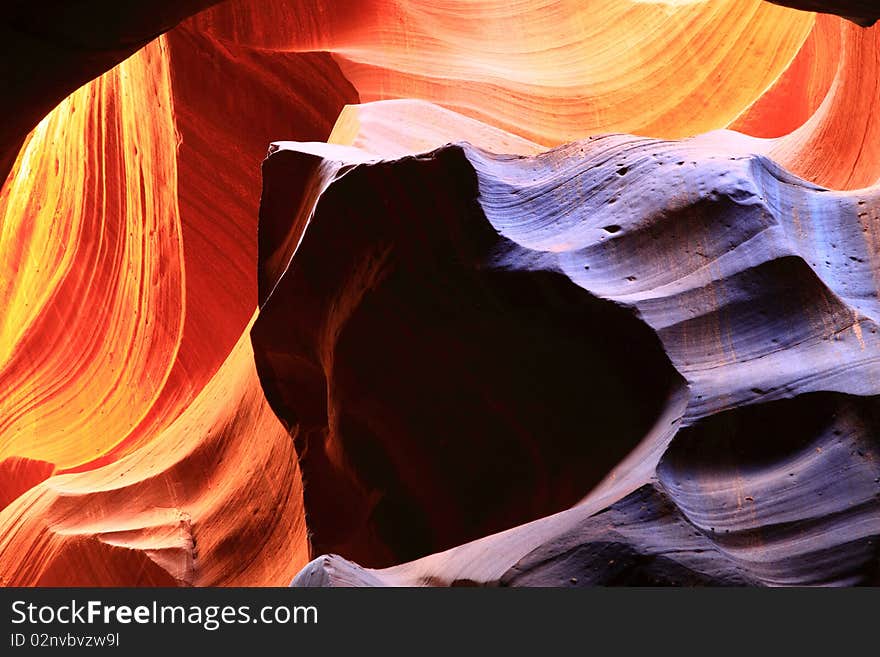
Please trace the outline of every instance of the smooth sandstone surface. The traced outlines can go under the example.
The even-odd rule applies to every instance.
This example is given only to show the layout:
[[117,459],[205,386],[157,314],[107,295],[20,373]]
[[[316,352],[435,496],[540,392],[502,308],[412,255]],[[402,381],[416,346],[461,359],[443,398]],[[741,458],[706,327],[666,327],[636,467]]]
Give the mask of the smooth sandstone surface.
[[878,498],[876,395],[878,100],[876,7],[870,2],[648,1],[465,2],[460,0],[106,2],[50,0],[4,6],[4,119],[0,134],[0,454],[0,583],[20,585],[287,585],[306,585],[877,584]]
[[[798,179],[763,157],[716,155],[710,136],[678,143],[618,136],[587,140],[533,157],[497,156],[462,143],[402,159],[338,164],[346,155],[331,147],[280,145],[263,167],[268,186],[287,173],[289,160],[336,160],[295,255],[263,305],[252,334],[261,376],[272,407],[293,427],[306,482],[349,478],[358,499],[375,501],[362,514],[346,513],[347,526],[305,494],[306,513],[335,520],[333,526],[313,523],[316,550],[357,555],[366,567],[383,563],[377,540],[393,550],[407,525],[387,519],[388,507],[406,498],[405,513],[431,518],[431,511],[413,509],[426,485],[426,463],[458,466],[437,456],[412,464],[413,451],[478,449],[497,444],[513,462],[476,458],[501,481],[516,478],[531,491],[528,502],[547,494],[544,486],[532,484],[547,456],[517,455],[514,446],[529,418],[527,404],[508,408],[504,419],[471,434],[466,422],[451,430],[425,411],[401,418],[372,398],[406,400],[390,406],[403,414],[418,400],[429,399],[433,408],[461,408],[460,382],[476,369],[496,394],[512,374],[496,363],[482,370],[475,357],[459,364],[442,353],[443,363],[399,374],[391,365],[416,362],[409,339],[444,349],[434,335],[409,323],[404,308],[387,309],[387,298],[410,301],[396,286],[441,286],[466,299],[473,285],[500,307],[506,297],[492,287],[494,276],[515,282],[517,302],[561,331],[564,317],[582,307],[611,326],[595,300],[608,300],[653,331],[675,369],[686,381],[686,393],[672,383],[628,464],[591,492],[588,464],[601,455],[602,412],[616,407],[589,386],[604,374],[593,362],[582,372],[576,347],[559,348],[571,370],[528,370],[541,381],[543,406],[562,418],[568,409],[581,417],[563,431],[589,444],[585,462],[575,462],[577,448],[563,446],[586,499],[570,511],[401,566],[375,571],[329,556],[312,563],[296,583],[569,585],[579,584],[875,584],[880,497],[877,432],[876,255],[870,245],[880,199],[875,192],[835,193]],[[325,237],[341,221],[348,229],[345,259],[358,274],[314,275],[315,263],[339,266],[325,246],[341,243]],[[483,490],[470,487],[456,517],[474,516],[497,501],[498,486],[482,471]],[[328,317],[308,332],[277,308],[311,308],[311,298],[330,301]],[[429,242],[433,253],[447,239],[457,257],[439,259],[474,272],[470,280],[443,268],[413,245]],[[388,344],[368,329],[374,312],[396,317],[407,338],[392,333]],[[464,317],[469,329],[449,332],[486,350],[479,328],[484,317],[475,312]],[[504,349],[502,363],[522,363],[538,345],[522,339]],[[382,369],[351,359],[368,352],[348,345],[366,339],[386,358]],[[632,412],[650,407],[630,381],[621,400]],[[320,412],[293,393],[311,388],[326,394]],[[658,372],[646,353],[637,355],[642,385]],[[457,320],[441,309],[418,316],[444,328]],[[627,341],[622,325],[614,328],[631,356],[650,340]],[[628,425],[619,418],[608,422],[620,447]],[[524,319],[510,313],[503,327],[512,334],[522,330]],[[556,386],[587,393],[573,405]],[[275,326],[284,330],[286,352],[272,341]],[[603,350],[615,354],[624,377],[626,361],[612,343]],[[556,285],[567,284],[588,294],[565,296]],[[335,281],[333,291],[313,288],[316,280]],[[321,384],[290,376],[312,371]],[[386,209],[383,215],[371,210],[372,197]],[[580,326],[583,345],[597,340]],[[567,483],[557,470],[550,489]],[[406,476],[416,469],[422,476],[407,486]],[[602,392],[620,393],[603,377]],[[405,387],[389,388],[400,375]]]

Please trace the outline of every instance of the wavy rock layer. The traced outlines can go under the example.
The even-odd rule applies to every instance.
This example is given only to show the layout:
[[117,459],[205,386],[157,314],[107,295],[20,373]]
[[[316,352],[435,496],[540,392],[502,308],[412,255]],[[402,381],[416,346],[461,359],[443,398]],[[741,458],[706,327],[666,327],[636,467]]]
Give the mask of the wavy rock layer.
[[281,2],[277,0],[230,0],[200,15],[193,21],[204,31],[226,42],[284,51],[328,50],[365,101],[410,98],[432,101],[545,145],[556,145],[597,132],[619,131],[673,138],[725,127],[759,98],[794,58],[813,27],[814,17],[754,0],[676,3],[605,0],[565,0],[553,3],[450,0],[398,0]]
[[292,445],[287,434],[263,398],[248,341],[244,338],[186,411],[142,449],[102,467],[81,473],[54,475],[16,499],[0,513],[0,525],[8,529],[0,539],[0,580],[4,585],[61,586],[202,585],[264,585],[290,577],[306,559],[300,480]]
[[802,397],[732,410],[680,430],[652,480],[606,507],[598,498],[567,511],[449,551],[386,570],[368,570],[334,554],[314,560],[294,579],[297,586],[438,586],[473,585],[530,586],[649,585],[877,585],[880,581],[878,569],[878,487],[877,398],[856,398],[835,393],[813,393]]
[[[263,400],[246,335],[255,310],[259,168],[267,143],[277,134],[298,134],[304,139],[326,139],[341,108],[359,97],[326,54],[269,54],[245,48],[222,48],[183,25],[70,96],[33,131],[0,195],[4,260],[0,289],[6,311],[0,323],[0,505],[5,508],[0,525],[1,581],[24,585],[153,584],[275,584],[286,582],[307,559],[299,477],[289,439]],[[235,88],[242,93],[228,96],[219,112],[216,90]],[[228,160],[221,169],[214,166],[219,152]],[[293,560],[275,561],[277,553],[291,554]]]
[[[334,572],[379,583],[699,582],[845,584],[871,582],[877,515],[871,493],[876,299],[873,191],[833,194],[810,184],[857,191],[880,180],[875,107],[880,100],[876,29],[749,0],[536,2],[230,0],[152,39],[210,2],[19,2],[4,5],[0,145],[0,463],[0,582],[20,584],[283,584],[316,552],[334,550],[370,566],[391,565],[531,520],[502,534],[382,572],[340,565]],[[528,160],[490,153],[536,156],[545,148],[609,130],[673,139],[728,126],[754,137],[721,132],[678,144],[627,137],[603,137]],[[338,145],[282,147],[270,160],[261,210],[259,170],[268,142],[282,138]],[[804,3],[868,24],[876,8],[854,2]],[[789,423],[800,433],[772,449],[751,439],[760,428]],[[606,550],[626,569],[598,569]],[[479,148],[440,148],[465,139]],[[313,566],[315,581],[337,581]]]
[[[590,139],[532,157],[497,156],[463,143],[392,161],[330,146],[279,144],[266,162],[262,227],[278,236],[284,216],[294,233],[308,222],[298,247],[264,299],[252,334],[260,376],[272,406],[293,430],[301,457],[314,549],[341,553],[372,566],[394,547],[405,514],[432,518],[418,494],[450,471],[472,504],[457,509],[459,519],[498,503],[498,488],[486,472],[515,476],[528,493],[512,500],[524,516],[548,493],[536,476],[561,448],[577,476],[551,469],[549,491],[570,490],[571,498],[548,498],[559,510],[600,483],[587,466],[602,454],[601,436],[611,434],[616,447],[637,450],[580,507],[436,557],[363,576],[389,582],[538,584],[583,583],[847,584],[875,582],[880,532],[880,473],[875,430],[878,378],[876,225],[880,201],[876,192],[835,193],[798,179],[747,148],[754,142],[728,132],[675,143],[619,135]],[[561,421],[560,437],[519,458],[518,441],[529,432],[530,403],[538,399],[543,431]],[[372,505],[347,516],[348,527],[319,503],[324,482]],[[281,214],[276,191],[294,172],[319,194],[291,202],[299,217]],[[487,490],[476,489],[444,458],[451,436],[469,446],[469,471],[477,471]],[[324,560],[300,576],[303,582],[348,581],[359,570]],[[674,375],[652,396],[644,393],[664,355],[687,384],[686,402],[677,392]],[[475,378],[497,393],[525,380],[541,388],[507,404],[467,384]],[[507,305],[542,320],[539,330],[553,346],[538,368],[528,358],[545,341],[527,336],[529,321]],[[491,569],[446,567],[476,550],[493,553]],[[596,344],[620,367],[605,369],[582,353]],[[565,341],[565,318],[582,310],[592,319],[572,325],[572,342]],[[466,410],[473,400],[504,411],[502,419]],[[619,343],[594,335],[596,325],[613,327]],[[397,557],[429,546],[416,540],[393,551]],[[565,436],[590,443],[582,460]],[[629,355],[640,365],[637,379],[626,380]],[[320,321],[306,326],[296,320],[293,307]],[[432,304],[423,307],[409,290],[428,291]],[[409,499],[396,525],[391,511],[402,497]],[[654,412],[634,427],[636,409]],[[565,359],[563,368],[547,367],[554,354]],[[573,387],[585,394],[574,402],[565,395]],[[641,352],[658,340],[663,353]],[[603,426],[603,413],[610,409],[616,419]],[[454,311],[441,300],[454,293]],[[522,458],[529,475],[515,470]]]
[[[160,39],[114,70],[69,97],[33,131],[0,195],[3,228],[0,245],[5,256],[0,298],[5,311],[0,323],[0,454],[45,460],[65,469],[89,460],[135,429],[158,398],[176,355],[183,326],[184,275],[171,78],[167,45]],[[103,322],[81,311],[82,306],[101,310]],[[146,117],[138,116],[145,107],[151,108]]]
[[[349,169],[324,191],[292,263],[264,301],[252,335],[261,380],[274,410],[292,429],[306,480],[306,508],[315,551],[342,549],[368,563],[396,563],[571,506],[636,444],[655,422],[677,379],[657,340],[632,315],[592,297],[559,273],[482,267],[500,247],[494,232],[480,231],[472,216],[477,190],[473,172],[438,154],[437,158],[403,160],[387,172],[381,165]],[[319,160],[277,151],[264,166],[266,204],[277,207],[276,189],[292,188],[308,169],[321,168]],[[281,234],[280,225],[292,226],[289,205],[286,212],[262,214],[261,232]],[[405,192],[408,187],[419,190],[418,198]],[[466,445],[468,459],[459,458]]]
[[69,94],[142,48],[159,35],[175,26],[178,22],[220,0],[161,0],[157,2],[121,2],[117,0],[43,1],[8,0],[4,3],[0,25],[0,93],[4,99],[3,120],[0,124],[0,180],[5,180],[23,140],[42,118]]

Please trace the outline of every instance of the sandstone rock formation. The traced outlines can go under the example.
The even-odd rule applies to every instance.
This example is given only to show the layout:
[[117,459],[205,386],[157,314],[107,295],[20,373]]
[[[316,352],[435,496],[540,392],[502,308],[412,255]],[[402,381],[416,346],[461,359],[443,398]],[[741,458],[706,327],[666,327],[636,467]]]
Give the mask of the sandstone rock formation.
[[[29,136],[0,195],[4,273],[0,293],[6,311],[0,323],[0,456],[3,498],[0,581],[21,584],[267,584],[287,581],[307,560],[299,478],[289,438],[268,408],[258,384],[246,332],[256,308],[256,226],[260,189],[259,162],[276,134],[298,134],[304,139],[326,139],[341,108],[359,97],[326,54],[268,54],[246,48],[221,48],[185,24],[65,99]],[[242,93],[225,97],[219,112],[217,91],[234,88]],[[22,556],[36,550],[42,555],[37,564],[26,564]],[[231,159],[220,169],[211,164],[219,152]],[[123,531],[137,538],[116,546],[116,537]],[[278,552],[293,555],[281,563],[273,559]],[[193,456],[216,451],[210,460]]]
[[194,19],[200,30],[227,44],[238,44],[291,52],[328,51],[358,91],[362,102],[412,97],[437,103],[550,147],[600,132],[618,131],[674,139],[726,126],[760,97],[763,91],[785,70],[811,31],[815,19],[808,13],[792,11],[757,0],[714,0],[692,3],[645,2],[638,0],[561,0],[548,7],[526,3],[417,0],[312,0],[295,3],[276,0],[229,0]]
[[[534,157],[496,156],[463,143],[396,160],[346,159],[347,153],[328,147],[280,145],[265,164],[267,222],[278,217],[272,191],[296,164],[322,179],[307,186],[325,190],[308,208],[310,218],[297,250],[264,303],[253,333],[259,371],[271,404],[293,428],[304,472],[306,513],[335,523],[312,522],[314,548],[380,562],[374,543],[385,536],[406,537],[406,515],[432,517],[407,505],[393,524],[382,506],[402,497],[416,499],[434,465],[446,472],[455,466],[438,455],[415,462],[406,454],[449,445],[433,433],[451,434],[468,447],[472,470],[482,464],[502,480],[518,479],[531,502],[546,489],[530,483],[547,455],[524,455],[521,463],[500,463],[478,451],[487,440],[509,455],[529,406],[522,401],[472,435],[464,417],[451,428],[416,405],[419,400],[448,414],[479,395],[454,384],[476,371],[494,392],[524,375],[449,358],[436,334],[453,321],[437,302],[438,317],[418,308],[434,331],[409,323],[410,310],[388,304],[388,298],[415,305],[396,280],[419,289],[453,289],[461,312],[473,285],[485,296],[482,306],[504,305],[509,294],[490,285],[493,275],[515,282],[517,303],[554,325],[581,306],[609,327],[595,300],[608,300],[651,329],[688,387],[684,395],[672,384],[634,453],[578,508],[439,555],[383,571],[367,571],[335,559],[320,560],[300,575],[299,583],[564,585],[569,584],[876,584],[880,529],[880,445],[877,440],[877,255],[870,243],[880,208],[877,192],[835,193],[797,179],[763,157],[715,154],[711,136],[678,143],[613,135],[577,143]],[[589,432],[616,403],[589,387],[605,371],[590,362],[591,378],[531,367],[546,392],[532,394],[556,417],[570,408],[575,416],[563,432],[591,441],[584,461],[571,462],[585,496],[594,484],[586,464],[602,452]],[[340,503],[350,510],[340,472],[356,472],[355,498],[374,503],[362,512],[346,512],[351,528],[309,496],[310,481],[332,482]],[[457,519],[491,507],[498,488],[483,474],[485,494],[469,485]],[[639,348],[652,344],[647,335],[634,333],[621,342],[641,366],[642,385],[658,369]],[[632,409],[651,408],[633,380],[624,384],[624,396],[603,378],[599,385]],[[476,313],[451,334],[484,349]],[[529,293],[532,286],[556,278],[588,294],[566,296],[545,282],[546,297]],[[436,260],[480,272],[471,282],[438,266]],[[554,386],[560,382],[589,394],[572,405]],[[494,334],[520,330],[525,320],[511,313]],[[577,349],[555,336],[567,363],[578,367]],[[319,324],[299,329],[292,309],[304,309]],[[627,425],[611,421],[606,429],[621,447]],[[518,359],[536,343],[521,339],[506,358]],[[587,322],[575,329],[582,343],[597,344]],[[413,408],[421,425],[378,405],[377,397],[402,414]],[[440,351],[443,368],[414,355]],[[422,475],[408,486],[393,467]],[[380,353],[384,367],[351,356]],[[602,346],[625,363],[619,343]],[[326,300],[326,310],[313,312],[313,299]],[[400,375],[406,389],[388,387]],[[430,256],[414,245],[431,244]],[[456,256],[443,256],[449,241]],[[393,367],[406,363],[402,377]]]
[[879,78],[877,8],[866,2],[560,0],[550,3],[443,0],[251,0],[14,2],[4,6],[0,148],[0,581],[18,585],[278,585],[296,581],[308,585],[863,584],[877,582],[876,296]]
[[[334,172],[331,164],[281,149],[264,164],[264,204],[260,230],[286,245],[294,241],[284,228],[299,234],[307,219],[294,216],[291,207],[313,212],[307,203],[278,201],[304,181],[309,189],[324,188],[293,259],[268,250],[269,260],[290,261],[279,280],[266,280],[268,290],[252,333],[259,375],[272,407],[292,431],[306,482],[306,508],[315,551],[341,550],[369,564],[391,564],[530,520],[574,504],[641,440],[657,421],[668,397],[681,385],[658,340],[632,315],[585,292],[564,275],[521,254],[528,266],[490,264],[508,245],[477,219],[477,177],[453,149],[398,161],[392,165],[361,165]],[[327,179],[309,180],[309,169],[337,177],[329,187]]]
[[0,124],[0,180],[6,179],[21,143],[34,126],[60,101],[76,89],[145,46],[157,36],[175,26],[180,21],[220,0],[164,0],[146,3],[135,0],[45,0],[41,1],[9,0],[4,3],[0,25],[0,94],[4,99],[3,120]]
[[[485,585],[498,586],[681,585],[877,585],[877,471],[872,459],[876,459],[876,402],[829,393],[732,410],[680,432],[658,468],[656,477],[605,508],[599,500],[445,552],[385,570],[368,570],[336,555],[323,556],[310,563],[295,579],[295,586],[362,586]],[[834,493],[846,489],[847,503]],[[803,439],[790,441],[795,429]]]

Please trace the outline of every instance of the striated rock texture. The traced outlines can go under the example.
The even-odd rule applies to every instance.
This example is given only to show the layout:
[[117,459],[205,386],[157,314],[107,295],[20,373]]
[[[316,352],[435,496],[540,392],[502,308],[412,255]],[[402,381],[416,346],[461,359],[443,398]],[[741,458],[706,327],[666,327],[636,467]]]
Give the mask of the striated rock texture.
[[[464,143],[390,161],[328,145],[278,144],[266,162],[261,231],[282,247],[292,242],[278,224],[305,231],[294,253],[280,256],[252,333],[258,369],[268,400],[293,433],[302,466],[313,552],[338,552],[367,566],[385,565],[518,519],[563,509],[598,484],[609,464],[636,450],[578,509],[457,550],[492,553],[492,572],[445,569],[457,551],[368,576],[392,582],[418,571],[422,583],[592,584],[875,584],[880,547],[880,446],[876,438],[878,370],[876,233],[880,200],[876,192],[835,193],[798,179],[762,156],[716,152],[741,140],[732,133],[675,143],[619,135],[588,139],[534,157],[493,155]],[[313,197],[287,198],[293,179],[305,179]],[[338,564],[315,575],[317,565],[301,581],[333,581]],[[669,364],[688,385],[683,395]],[[417,533],[414,519],[438,533]],[[521,540],[529,544],[521,554],[509,546]]]
[[833,393],[813,393],[802,397],[729,411],[679,432],[651,480],[607,506],[597,500],[547,518],[430,557],[384,570],[368,570],[333,554],[311,562],[293,581],[297,586],[446,586],[469,585],[516,586],[665,585],[877,585],[880,581],[878,569],[877,450],[877,402]]
[[[292,444],[264,399],[256,374],[250,345],[246,339],[235,346],[226,361],[187,409],[143,448],[103,466],[78,473],[58,473],[23,493],[0,512],[0,526],[8,529],[0,538],[0,584],[19,586],[88,586],[266,585],[290,577],[307,558],[300,480]],[[22,558],[31,553],[40,558]]]
[[198,28],[223,43],[295,52],[317,50],[329,52],[365,102],[392,99],[418,99],[434,102],[550,147],[598,132],[619,131],[669,138],[683,137],[726,126],[754,103],[788,66],[813,28],[814,16],[755,0],[709,0],[698,2],[645,2],[641,0],[556,0],[552,3],[455,0],[311,0],[292,2],[281,0],[229,0],[193,19]]
[[[260,379],[274,410],[292,429],[307,486],[305,500],[314,551],[341,550],[369,564],[390,564],[453,545],[572,505],[637,443],[656,421],[667,398],[680,382],[656,338],[630,314],[587,293],[558,272],[487,266],[506,243],[476,217],[477,179],[452,150],[432,156],[348,169],[321,193],[316,212],[285,275],[270,284],[252,334]],[[280,149],[266,161],[261,237],[290,244],[285,228],[297,233],[304,219],[290,220],[292,206],[278,201],[324,162]]]
[[[878,33],[875,8],[854,2],[799,6],[833,12],[819,15],[755,0],[569,0],[506,2],[491,0],[187,0],[182,2],[11,0],[2,13],[0,172],[0,585],[280,585],[326,550],[299,581],[392,584],[672,583],[851,584],[876,580],[874,454],[875,188],[880,176]],[[259,180],[268,143],[277,145]]]
[[[222,48],[183,24],[65,99],[28,137],[0,194],[1,297],[5,313],[0,320],[0,507],[0,581],[22,585],[283,584],[307,561],[300,478],[289,437],[267,406],[257,380],[246,330],[256,310],[256,221],[260,195],[259,168],[267,144],[278,133],[325,140],[341,108],[359,97],[328,56],[317,53],[272,54],[245,48]],[[217,97],[222,89],[238,89],[240,93]]]
[[140,0],[6,0],[0,19],[0,95],[4,100],[0,130],[0,180],[5,179],[24,138],[55,105],[76,89],[120,62],[187,17],[221,0],[166,0],[147,2]]

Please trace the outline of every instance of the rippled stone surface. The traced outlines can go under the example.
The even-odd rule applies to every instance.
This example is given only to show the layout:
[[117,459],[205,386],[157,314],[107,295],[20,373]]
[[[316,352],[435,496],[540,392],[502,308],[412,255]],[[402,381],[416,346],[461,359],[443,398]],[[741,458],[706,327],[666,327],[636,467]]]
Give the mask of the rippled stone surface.
[[[351,526],[314,524],[313,548],[376,564],[375,540],[383,533],[382,500],[402,495],[395,469],[401,454],[436,444],[435,427],[469,438],[451,449],[461,456],[466,444],[470,468],[498,471],[497,458],[481,452],[465,417],[454,416],[458,431],[431,415],[433,409],[464,408],[481,393],[450,384],[474,370],[493,390],[539,373],[543,417],[563,418],[571,406],[563,388],[586,392],[562,433],[580,437],[598,425],[629,451],[639,442],[624,437],[643,432],[637,451],[658,455],[598,487],[568,443],[563,445],[585,501],[560,515],[371,576],[393,582],[417,572],[430,583],[477,582],[516,585],[622,583],[705,584],[846,584],[875,582],[880,528],[880,466],[875,429],[878,379],[876,252],[872,246],[880,204],[877,192],[833,192],[797,178],[763,156],[748,154],[749,140],[729,133],[673,143],[618,135],[590,139],[532,157],[495,155],[463,143],[391,162],[326,146],[280,145],[265,164],[264,221],[277,231],[272,191],[292,167],[308,167],[320,181],[302,240],[264,302],[252,335],[261,377],[270,402],[295,435],[304,473],[306,514],[335,517],[309,497],[309,481],[347,480],[363,498],[380,500]],[[460,345],[480,341],[479,323],[468,307],[469,287],[479,286],[485,308],[512,298],[546,320],[540,327],[553,354],[589,374],[590,382],[544,369],[509,370],[492,360],[439,358],[444,370],[423,354],[443,353],[446,329]],[[633,428],[634,411],[651,407],[636,385],[655,378],[663,361],[639,352],[655,340],[686,385],[686,401],[668,384],[650,421]],[[508,445],[525,409],[521,402],[477,418],[480,438]],[[461,558],[456,553],[499,550],[489,575],[432,566]],[[384,436],[368,411],[381,407],[380,418],[413,407],[414,400],[429,401],[401,432]],[[438,457],[405,461],[423,491],[433,479]],[[588,314],[570,344],[557,336],[561,311]],[[596,346],[620,368],[577,363],[577,343]],[[455,294],[455,304],[423,304],[409,290],[435,290],[439,282]],[[492,335],[517,335],[526,322],[510,313],[493,322]],[[625,331],[595,300],[606,302],[651,334]],[[541,283],[546,294],[534,295],[535,284],[560,278],[588,295],[568,295]],[[628,357],[635,357],[639,375],[616,390],[603,372],[626,376]],[[546,491],[520,476],[520,508]],[[509,546],[519,531],[540,538],[520,554]],[[315,563],[299,580],[333,582],[338,565],[317,576]],[[519,358],[536,340],[504,344],[506,359]],[[479,273],[471,284],[451,273],[450,263]],[[294,315],[302,309],[323,321],[303,328]],[[602,343],[594,335],[602,325],[622,341]],[[468,487],[469,497],[481,511],[492,503]],[[648,432],[666,412],[673,430]],[[314,390],[309,407],[292,390]],[[291,372],[314,371],[315,381],[296,379]],[[512,291],[491,286],[495,277],[511,282]],[[340,420],[351,412],[363,419],[360,425]],[[449,318],[465,312],[467,330]],[[531,471],[547,457],[529,455]]]

